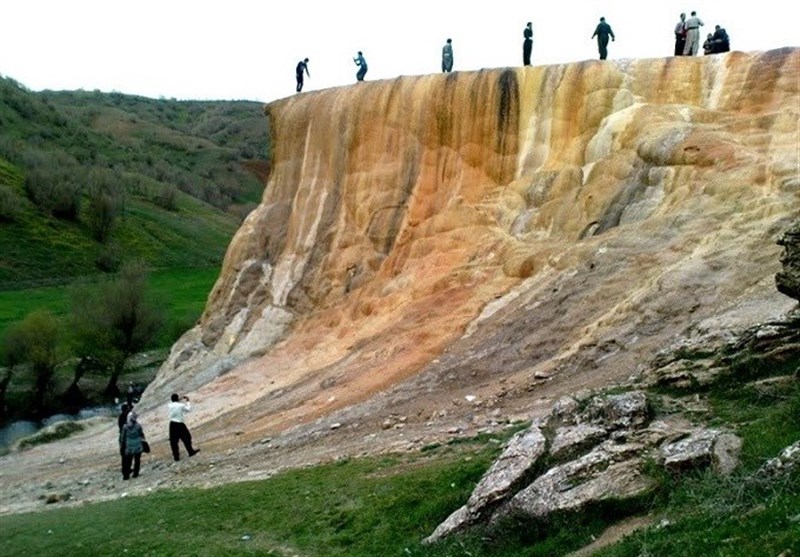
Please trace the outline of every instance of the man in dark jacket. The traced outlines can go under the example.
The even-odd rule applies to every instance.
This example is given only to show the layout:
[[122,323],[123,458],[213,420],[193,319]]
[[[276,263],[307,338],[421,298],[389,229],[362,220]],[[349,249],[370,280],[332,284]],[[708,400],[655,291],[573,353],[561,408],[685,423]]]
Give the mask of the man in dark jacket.
[[532,29],[532,22],[528,22],[525,28],[523,33],[524,37],[523,46],[523,66],[531,66],[532,39],[533,34]]
[[682,56],[684,51],[686,36],[686,31],[685,26],[686,14],[681,12],[679,21],[676,25],[674,31],[675,39],[675,43],[674,56]]
[[715,32],[712,37],[712,52],[717,53],[730,52],[730,44],[729,37],[725,29],[718,25],[715,25]]
[[610,35],[612,41],[615,41],[615,36],[609,24],[605,23],[605,18],[601,17],[599,22],[591,38],[597,37],[600,60],[607,60],[607,47]]
[[305,59],[299,62],[296,67],[296,78],[297,82],[296,89],[297,92],[301,92],[304,84],[304,73],[310,77],[308,66],[309,59],[305,57]]

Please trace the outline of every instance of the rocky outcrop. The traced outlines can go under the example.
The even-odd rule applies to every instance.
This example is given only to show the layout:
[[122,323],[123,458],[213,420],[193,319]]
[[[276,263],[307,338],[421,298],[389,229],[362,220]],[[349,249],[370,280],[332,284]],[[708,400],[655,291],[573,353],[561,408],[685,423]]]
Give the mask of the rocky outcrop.
[[601,394],[579,401],[571,397],[559,401],[548,417],[511,439],[498,459],[481,479],[466,504],[453,513],[425,540],[429,543],[479,523],[496,523],[509,516],[530,520],[544,520],[557,513],[579,511],[592,505],[641,497],[654,487],[655,481],[645,472],[645,462],[656,462],[672,473],[680,473],[691,469],[712,468],[723,475],[731,473],[738,462],[741,440],[731,432],[691,424],[676,413],[654,418],[649,401],[652,396],[642,391],[631,391],[619,394]]
[[800,218],[793,223],[777,242],[785,248],[780,259],[784,269],[776,274],[776,283],[778,290],[784,294],[797,300],[800,300]]
[[668,387],[690,392],[710,385],[742,368],[754,369],[752,376],[757,376],[759,371],[792,367],[800,358],[800,311],[790,311],[782,317],[753,326],[721,342],[716,334],[683,337],[675,343],[659,352],[639,378],[640,384],[650,387]]

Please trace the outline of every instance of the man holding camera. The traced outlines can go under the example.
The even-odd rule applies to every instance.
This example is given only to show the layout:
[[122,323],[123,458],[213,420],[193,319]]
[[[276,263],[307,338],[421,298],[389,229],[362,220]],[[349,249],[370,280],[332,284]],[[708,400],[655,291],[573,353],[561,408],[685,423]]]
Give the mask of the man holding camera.
[[169,439],[174,461],[180,461],[179,442],[183,442],[184,446],[190,457],[198,453],[199,449],[192,448],[192,436],[184,422],[185,416],[191,409],[189,398],[186,395],[179,399],[179,395],[175,393],[171,395],[171,401],[168,406],[169,424]]

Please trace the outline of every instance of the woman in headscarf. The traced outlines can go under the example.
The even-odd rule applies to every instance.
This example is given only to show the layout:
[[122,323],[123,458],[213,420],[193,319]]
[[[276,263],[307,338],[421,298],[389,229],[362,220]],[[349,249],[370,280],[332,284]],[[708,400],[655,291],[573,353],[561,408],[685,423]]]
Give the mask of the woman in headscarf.
[[145,437],[142,426],[139,424],[137,415],[134,411],[130,411],[128,415],[127,420],[120,433],[120,443],[123,448],[123,480],[128,480],[131,476],[135,478],[139,476],[141,456],[143,449],[143,444]]

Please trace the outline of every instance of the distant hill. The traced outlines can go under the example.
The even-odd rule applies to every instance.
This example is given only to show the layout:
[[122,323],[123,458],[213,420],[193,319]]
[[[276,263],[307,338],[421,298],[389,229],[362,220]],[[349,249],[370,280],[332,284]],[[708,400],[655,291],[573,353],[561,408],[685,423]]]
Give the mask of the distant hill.
[[147,98],[116,93],[77,91],[32,92],[9,77],[0,79],[0,290],[66,280],[115,268],[123,259],[142,258],[154,267],[218,265],[232,236],[242,219],[262,196],[263,184],[257,176],[265,171],[268,152],[268,125],[258,101],[183,101]]

